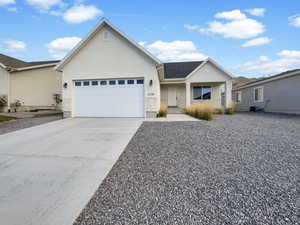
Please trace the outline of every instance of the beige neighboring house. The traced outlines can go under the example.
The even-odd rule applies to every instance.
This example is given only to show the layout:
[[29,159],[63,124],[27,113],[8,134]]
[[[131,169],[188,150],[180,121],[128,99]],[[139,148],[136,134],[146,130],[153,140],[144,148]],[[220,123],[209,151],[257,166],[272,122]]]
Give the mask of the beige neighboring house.
[[224,104],[228,106],[231,100],[232,76],[210,58],[204,61],[192,62],[163,63],[107,20],[103,19],[63,60],[54,68],[62,73],[63,93],[63,109],[65,117],[153,117],[157,115],[161,102],[167,104],[170,110],[181,111],[187,106],[196,103],[211,101],[216,108],[221,107],[221,92],[225,91],[225,99]]
[[54,95],[61,95],[61,74],[53,69],[55,65],[57,65],[58,61],[25,62],[2,54],[0,54],[0,98],[5,102],[4,106],[0,108],[0,110],[5,112],[10,111],[25,111],[39,109],[56,109],[60,107],[55,100]]

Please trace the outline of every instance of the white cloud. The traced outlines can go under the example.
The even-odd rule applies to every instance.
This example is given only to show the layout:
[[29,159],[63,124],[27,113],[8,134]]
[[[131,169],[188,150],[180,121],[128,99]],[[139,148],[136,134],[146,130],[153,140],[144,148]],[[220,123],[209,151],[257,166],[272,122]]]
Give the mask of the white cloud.
[[144,46],[144,47],[163,61],[190,61],[203,60],[207,58],[208,57],[198,51],[196,47],[192,41],[178,41],[180,40],[169,42],[165,42],[158,40],[160,41],[155,41],[154,43]]
[[14,7],[8,7],[7,9],[8,11],[17,13],[18,12],[18,8]]
[[260,56],[259,59],[261,61],[268,61],[270,59],[266,56]]
[[241,13],[241,11],[239,10],[233,10],[231,11],[230,11],[218,13],[215,16],[215,18],[221,19],[234,20],[242,20],[247,18],[245,14]]
[[62,7],[66,6],[66,2],[65,4],[62,0],[26,0],[28,4],[44,12],[46,12],[50,10],[51,8],[56,7],[62,8]]
[[243,44],[242,43],[242,47],[258,46],[266,44],[272,41],[271,40],[271,39],[267,37],[259,37],[261,38],[256,38],[248,41]]
[[249,73],[249,72],[253,73],[262,74],[271,74],[283,72],[288,70],[295,69],[300,67],[300,51],[294,50],[283,50],[277,53],[278,57],[277,59],[272,60],[265,56],[260,56],[258,60],[252,61],[247,62],[241,65],[236,66],[235,69],[236,70],[240,72]]
[[64,13],[63,17],[66,22],[73,23],[80,23],[89,20],[93,19],[99,15],[102,15],[103,13],[101,10],[92,5],[76,5],[69,9]]
[[261,23],[253,19],[247,18],[245,14],[241,13],[240,10],[234,10],[232,11],[217,13],[214,18],[229,20],[227,21],[214,21],[208,22],[208,28],[203,28],[198,25],[190,25],[186,24],[184,27],[189,30],[196,30],[202,33],[211,34],[217,34],[222,36],[226,38],[245,39],[255,37],[261,33],[265,32],[265,26]]
[[48,49],[48,53],[54,58],[56,59],[60,59],[64,57],[75,45],[81,41],[81,38],[77,37],[63,37],[65,38],[60,38],[56,39],[45,45]]
[[144,46],[146,46],[144,45],[148,42],[142,41],[138,42],[139,45]]
[[16,52],[25,51],[27,49],[27,45],[24,42],[16,40],[3,40],[5,41],[1,41],[1,43],[3,47],[4,51],[9,52]]
[[300,15],[296,15],[289,17],[289,21],[291,26],[300,27]]
[[200,26],[196,25],[185,24],[184,27],[185,28],[188,30],[194,30],[198,31],[202,28]]
[[245,10],[246,12],[254,16],[264,17],[263,16],[265,15],[266,9],[262,8],[252,8],[254,9],[249,9]]
[[282,57],[293,58],[300,58],[300,51],[292,50],[283,50],[279,52],[278,55]]
[[0,0],[0,6],[5,6],[11,4],[15,4],[15,0]]

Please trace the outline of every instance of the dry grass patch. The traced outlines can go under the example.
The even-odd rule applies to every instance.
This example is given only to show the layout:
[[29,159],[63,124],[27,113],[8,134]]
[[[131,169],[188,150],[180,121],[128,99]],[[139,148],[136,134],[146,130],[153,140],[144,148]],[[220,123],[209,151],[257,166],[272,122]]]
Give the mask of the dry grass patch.
[[191,116],[200,119],[210,121],[213,119],[213,111],[214,113],[213,105],[209,102],[205,103],[197,104],[194,104],[186,108],[186,113]]
[[158,117],[167,117],[167,107],[163,102],[162,104],[161,102],[160,107],[158,114]]
[[225,113],[229,115],[231,115],[235,114],[235,102],[231,100],[229,104],[229,105],[228,109],[227,107]]
[[19,119],[15,117],[11,117],[5,116],[0,115],[0,124],[2,122],[11,121],[9,120],[14,120]]

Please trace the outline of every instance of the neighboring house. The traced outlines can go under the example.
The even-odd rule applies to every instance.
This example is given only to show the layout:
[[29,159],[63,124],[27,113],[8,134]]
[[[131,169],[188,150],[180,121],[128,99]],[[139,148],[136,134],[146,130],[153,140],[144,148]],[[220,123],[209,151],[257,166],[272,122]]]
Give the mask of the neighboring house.
[[[57,65],[58,61],[25,62],[2,54],[0,54],[0,98],[5,99],[5,106],[0,108],[1,111],[23,111],[37,109],[53,109],[57,107],[54,97],[55,94],[61,95],[61,74],[53,69],[55,65]],[[16,107],[16,102],[20,103],[20,107]]]
[[65,117],[155,117],[162,102],[173,108],[182,109],[194,103],[199,103],[205,101],[209,101],[213,103],[216,108],[221,107],[221,88],[225,87],[226,98],[224,103],[228,106],[231,99],[231,85],[232,76],[211,59],[197,62],[189,62],[163,63],[105,19],[99,23],[99,25],[85,38],[56,66],[56,70],[62,72],[62,78],[63,88],[62,92],[63,100],[63,109]]
[[300,69],[295,69],[297,70],[287,71],[270,77],[264,78],[254,82],[247,83],[233,90],[233,98],[236,103],[236,111],[248,111],[252,110],[269,112],[280,113],[296,114],[300,114],[300,103],[299,99],[300,95]]

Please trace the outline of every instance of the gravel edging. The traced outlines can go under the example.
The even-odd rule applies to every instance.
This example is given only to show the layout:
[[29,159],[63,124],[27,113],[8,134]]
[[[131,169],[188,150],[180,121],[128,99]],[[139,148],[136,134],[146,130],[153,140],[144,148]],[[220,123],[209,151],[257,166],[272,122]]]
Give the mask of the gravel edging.
[[97,191],[73,225],[120,224],[160,224],[164,225],[211,224],[255,224],[259,225],[278,224],[291,225],[300,224],[300,120],[294,118],[251,114],[239,114],[232,116],[217,116],[214,122],[173,122],[157,123],[147,122],[142,125]]
[[56,116],[58,115],[54,116],[48,116],[38,117],[19,119],[0,123],[0,135],[3,134],[15,131],[22,129],[31,127],[46,123],[61,119],[62,119],[62,116]]

